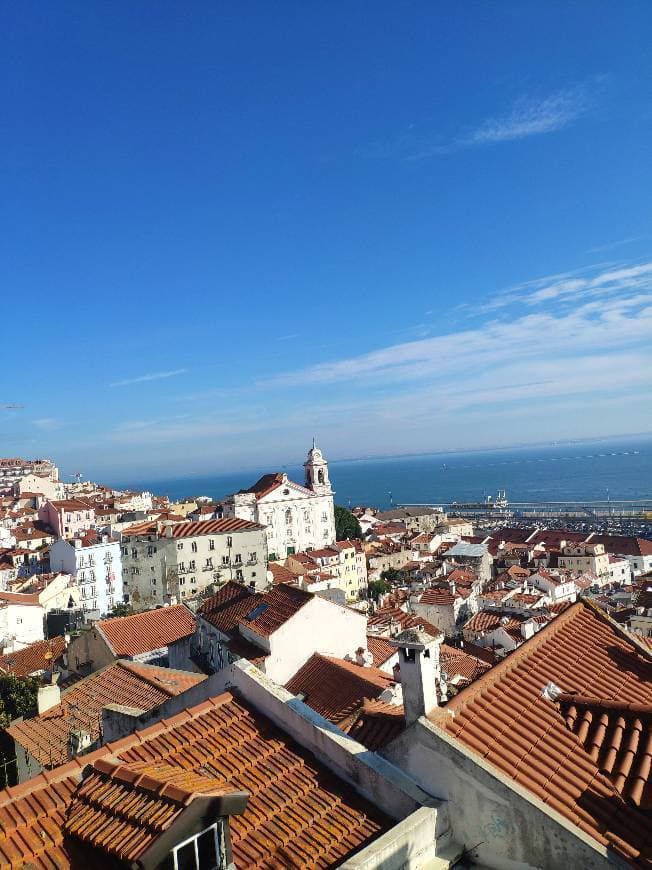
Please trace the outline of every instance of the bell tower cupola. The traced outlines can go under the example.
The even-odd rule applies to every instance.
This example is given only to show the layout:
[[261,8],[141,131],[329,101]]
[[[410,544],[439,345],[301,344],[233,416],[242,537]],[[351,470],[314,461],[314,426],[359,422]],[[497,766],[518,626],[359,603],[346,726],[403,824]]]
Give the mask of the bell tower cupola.
[[329,479],[328,464],[320,450],[317,446],[313,437],[313,445],[304,464],[305,474],[305,486],[318,495],[328,495],[332,494],[332,487]]

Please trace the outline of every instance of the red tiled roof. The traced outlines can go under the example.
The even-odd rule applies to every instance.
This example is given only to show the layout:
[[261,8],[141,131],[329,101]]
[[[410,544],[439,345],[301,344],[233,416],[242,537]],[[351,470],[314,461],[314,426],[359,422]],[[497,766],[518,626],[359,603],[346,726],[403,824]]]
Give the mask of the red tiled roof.
[[168,764],[142,764],[126,765],[117,759],[101,758],[86,770],[84,778],[68,808],[66,832],[75,836],[90,847],[98,848],[123,862],[135,862],[144,855],[164,831],[168,830],[193,800],[223,795],[226,791],[223,780],[200,775]]
[[195,629],[195,619],[191,612],[183,605],[175,605],[134,614],[128,616],[102,620],[95,623],[95,627],[104,637],[115,655],[120,656],[132,656],[167,646],[194,633]]
[[443,643],[440,647],[440,663],[442,672],[446,674],[450,682],[456,677],[460,677],[467,682],[471,682],[479,677],[492,667],[491,665],[469,654],[463,650],[448,645]]
[[648,707],[652,702],[652,658],[596,607],[583,601],[573,605],[503,661],[452,700],[444,711],[433,711],[428,718],[474,753],[534,794],[540,800],[633,865],[649,867],[652,862],[652,830],[645,815],[625,801],[614,783],[604,774],[576,734],[570,732],[556,705],[542,697],[542,688],[551,681],[565,693]]
[[640,557],[652,555],[652,541],[635,537],[612,535],[595,534],[591,536],[590,544],[599,543],[603,544],[606,552],[610,552],[616,555]]
[[310,593],[285,583],[275,586],[265,594],[251,593],[244,587],[234,582],[229,582],[210,598],[205,600],[199,609],[199,614],[222,632],[227,633],[235,631],[240,623],[262,637],[267,637],[279,628],[314,596]]
[[312,594],[289,584],[279,584],[265,594],[259,604],[260,610],[255,606],[244,617],[241,621],[251,630],[262,637],[267,637],[281,627],[307,603],[314,598]]
[[264,599],[262,594],[253,593],[246,587],[241,584],[230,581],[225,584],[216,594],[204,600],[197,613],[220,631],[226,634],[235,631],[242,618]]
[[404,709],[402,705],[391,705],[378,700],[365,699],[360,710],[351,723],[344,726],[343,730],[358,742],[371,751],[378,751],[402,733],[405,727]]
[[379,667],[398,652],[395,645],[385,638],[372,635],[367,635],[367,647],[372,657],[372,663],[374,667]]
[[36,672],[49,670],[61,660],[66,648],[66,642],[64,637],[59,636],[46,640],[38,641],[18,651],[4,655],[0,657],[0,671],[22,677],[28,676]]
[[305,703],[318,713],[336,724],[343,722],[360,708],[365,698],[377,698],[389,687],[396,682],[391,676],[373,667],[365,667],[340,659],[315,653],[294,675],[286,684],[286,688],[295,695],[301,694],[305,695]]
[[262,525],[235,517],[224,517],[226,518],[201,521],[180,522],[168,527],[172,529],[172,537],[177,538],[182,538],[202,535],[219,534],[242,531],[252,531],[264,529]]
[[[226,693],[80,758],[62,767],[0,793],[0,866],[32,866],[37,870],[89,870],[89,853],[71,832],[66,832],[67,820],[74,818],[70,808],[79,790],[80,771],[88,764],[97,765],[98,759],[117,758],[133,773],[158,771],[161,776],[170,767],[184,772],[194,784],[197,775],[218,781],[227,790],[246,790],[251,795],[244,815],[229,819],[235,866],[239,867],[329,868],[337,865],[391,827],[393,823],[252,707]],[[131,806],[138,821],[134,837],[147,838],[153,814],[148,814],[147,796]],[[163,800],[156,807],[164,811]],[[88,843],[98,843],[95,836]]]
[[268,565],[268,569],[272,574],[272,580],[273,584],[284,583],[296,583],[297,576],[288,568],[276,562],[270,562]]
[[240,491],[241,494],[255,494],[258,501],[282,485],[289,487],[305,494],[314,495],[312,491],[288,479],[284,479],[284,475],[281,472],[265,474],[254,484],[250,488]]
[[[523,618],[507,612],[497,610],[495,611],[480,611],[473,616],[464,626],[464,631],[468,630],[475,632],[489,632],[494,630],[499,627],[510,628],[518,628]],[[503,625],[502,619],[507,620]]]
[[51,708],[40,715],[11,726],[7,731],[13,739],[20,743],[43,767],[51,768],[64,763],[70,759],[70,733],[75,730],[82,730],[89,733],[93,742],[100,737],[101,711],[106,704],[115,703],[148,710],[181,693],[206,678],[204,675],[123,661],[119,661],[75,684],[61,696],[61,703]]
[[576,735],[601,772],[608,777],[618,792],[628,801],[639,807],[652,808],[652,782],[650,778],[652,763],[652,704],[643,705],[618,701],[604,701],[598,698],[569,694],[561,694],[556,702],[569,730]]
[[449,589],[445,589],[434,587],[425,590],[419,600],[419,604],[441,606],[453,606],[455,601],[455,597]]

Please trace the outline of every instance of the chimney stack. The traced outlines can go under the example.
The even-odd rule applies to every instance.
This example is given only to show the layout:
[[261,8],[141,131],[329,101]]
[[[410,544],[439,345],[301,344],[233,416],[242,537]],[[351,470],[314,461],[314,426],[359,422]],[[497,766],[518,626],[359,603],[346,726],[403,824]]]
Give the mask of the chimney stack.
[[427,716],[437,705],[437,681],[440,676],[439,647],[443,640],[443,635],[433,636],[424,631],[413,629],[408,629],[395,636],[393,643],[399,648],[400,675],[406,724],[408,726],[423,716]]

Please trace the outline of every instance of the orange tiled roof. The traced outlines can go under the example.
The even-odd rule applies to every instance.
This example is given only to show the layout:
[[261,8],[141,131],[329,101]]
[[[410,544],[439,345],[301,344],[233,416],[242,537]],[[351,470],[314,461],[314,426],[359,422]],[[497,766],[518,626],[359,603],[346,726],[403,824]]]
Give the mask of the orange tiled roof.
[[443,643],[440,648],[440,663],[442,672],[446,675],[449,681],[453,681],[456,677],[460,677],[466,682],[471,683],[491,668],[491,665],[462,650]]
[[386,638],[372,635],[367,635],[367,648],[372,657],[372,665],[377,668],[393,656],[397,654],[397,647]]
[[38,641],[18,651],[4,655],[0,657],[0,671],[24,677],[39,671],[43,671],[51,669],[53,665],[60,661],[66,648],[66,643],[64,637],[58,636],[48,640]]
[[402,733],[405,727],[404,709],[402,705],[391,705],[381,701],[365,699],[359,712],[350,724],[346,725],[343,729],[348,734],[371,751],[378,751]]
[[253,593],[248,588],[241,584],[230,580],[214,595],[204,600],[198,610],[198,614],[211,624],[224,633],[235,631],[242,618],[264,599],[261,593]]
[[279,628],[309,601],[313,599],[315,595],[288,584],[279,584],[261,597],[261,601],[250,610],[241,621],[251,630],[262,637],[267,637]]
[[[251,706],[227,692],[73,761],[55,770],[0,793],[0,866],[32,866],[37,870],[86,870],[90,866],[88,848],[99,841],[101,826],[83,845],[72,832],[75,820],[72,808],[76,796],[87,798],[79,784],[82,768],[91,764],[90,777],[103,768],[98,759],[117,759],[134,774],[155,771],[161,777],[171,768],[184,772],[188,782],[196,783],[198,776],[217,780],[227,791],[242,790],[251,794],[244,815],[230,818],[231,842],[236,867],[334,868],[392,826],[392,822]],[[135,821],[132,848],[148,838],[153,815],[149,795],[136,795],[130,807]],[[159,801],[156,808],[165,811],[165,801]]]
[[555,705],[542,697],[542,688],[551,681],[564,693],[597,697],[602,701],[648,706],[652,703],[652,656],[628,637],[627,633],[595,607],[583,601],[574,604],[502,662],[455,697],[444,711],[433,711],[429,717],[433,723],[560,814],[635,866],[648,867],[652,864],[652,832],[647,817],[625,799],[576,734],[571,733],[564,718]]
[[90,734],[92,743],[100,737],[101,711],[106,704],[115,703],[148,710],[181,693],[204,679],[206,675],[123,661],[119,661],[75,684],[61,696],[61,703],[51,708],[40,715],[12,726],[7,730],[11,737],[18,742],[45,768],[51,768],[66,762],[70,756],[70,735],[72,731],[82,730]]
[[608,777],[618,792],[627,800],[637,806],[647,809],[652,809],[652,783],[650,779],[652,759],[652,704],[642,705],[617,701],[604,701],[598,698],[563,693],[556,701],[570,731],[576,735],[602,773]]
[[394,685],[395,681],[391,676],[373,667],[365,667],[340,659],[315,653],[294,675],[286,684],[286,689],[295,695],[303,694],[305,703],[318,713],[336,724],[340,724],[360,708],[365,698],[376,699],[388,688]]
[[128,616],[102,620],[95,623],[95,628],[103,635],[114,654],[118,656],[133,656],[164,647],[194,633],[195,629],[195,619],[191,612],[183,605],[175,605],[134,614]]
[[296,575],[288,568],[276,562],[268,562],[268,571],[270,571],[272,575],[272,581],[274,584],[285,583],[296,583]]
[[264,474],[258,481],[249,488],[239,492],[243,494],[255,494],[257,500],[261,499],[282,485],[284,485],[301,493],[314,496],[314,492],[284,477],[282,472]]
[[[519,628],[524,618],[505,611],[497,610],[495,611],[480,611],[476,614],[464,625],[463,629],[476,632],[487,632],[492,631],[502,626],[507,629],[512,628]],[[503,618],[507,621],[503,624],[502,622]]]
[[151,847],[164,831],[168,830],[193,800],[221,795],[226,791],[223,780],[205,776],[168,764],[141,764],[127,765],[116,759],[100,758],[87,771],[68,808],[66,830],[91,848],[97,848],[124,862],[135,862]]
[[252,531],[264,529],[262,525],[235,517],[224,517],[226,518],[201,521],[180,522],[168,527],[173,531],[171,533],[173,538],[191,537],[200,535],[221,534],[240,531]]

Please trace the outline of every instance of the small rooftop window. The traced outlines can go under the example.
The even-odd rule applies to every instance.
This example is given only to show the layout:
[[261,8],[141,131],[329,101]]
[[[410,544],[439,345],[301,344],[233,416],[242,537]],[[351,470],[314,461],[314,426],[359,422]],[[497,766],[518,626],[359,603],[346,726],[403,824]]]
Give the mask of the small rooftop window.
[[265,612],[269,608],[269,604],[264,602],[257,605],[245,618],[248,621],[254,621]]

